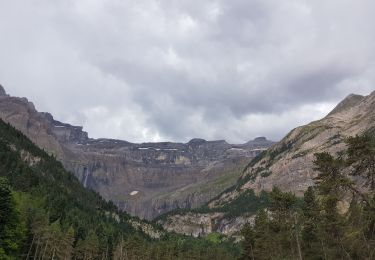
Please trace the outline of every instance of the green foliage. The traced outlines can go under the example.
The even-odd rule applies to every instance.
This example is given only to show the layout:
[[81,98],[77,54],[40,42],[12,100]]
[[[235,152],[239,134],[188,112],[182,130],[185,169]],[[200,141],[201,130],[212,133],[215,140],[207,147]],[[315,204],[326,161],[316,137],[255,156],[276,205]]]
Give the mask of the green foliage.
[[269,151],[268,153],[270,160],[271,161],[275,160],[279,155],[289,150],[293,147],[293,142],[284,143],[286,142],[283,143],[275,149]]
[[196,209],[177,209],[166,214],[164,214],[155,219],[155,221],[162,220],[166,220],[170,214],[171,215],[193,213],[198,213],[203,214],[215,212],[220,212],[225,213],[225,218],[234,218],[246,214],[254,214],[260,209],[264,208],[269,205],[269,201],[267,192],[262,191],[259,195],[256,195],[253,190],[247,190],[242,192],[239,196],[227,203],[221,206],[212,208],[208,207],[207,205]]
[[222,242],[227,239],[223,234],[215,232],[213,232],[209,234],[204,238],[207,240],[215,244],[220,244]]
[[367,184],[373,192],[375,189],[375,140],[369,135],[365,135],[361,136],[351,137],[347,139],[348,149],[347,153],[348,157],[347,164],[354,168],[352,175],[362,176],[367,179]]
[[267,155],[267,151],[262,151],[262,152],[250,161],[248,165],[244,168],[244,172],[250,168],[254,166],[259,162]]
[[303,223],[301,233],[303,252],[308,256],[316,256],[315,259],[321,259],[325,257],[323,257],[321,247],[320,232],[318,228],[318,224],[321,220],[320,211],[318,203],[316,197],[315,190],[311,187],[305,192],[304,197],[304,202],[302,206],[301,219]]
[[243,213],[255,214],[259,209],[267,207],[269,203],[268,193],[264,192],[260,192],[259,196],[255,194],[253,190],[246,190],[233,200],[220,207],[214,209],[220,212],[225,212],[227,217],[235,217],[245,214]]
[[0,258],[7,258],[12,259],[16,255],[19,250],[25,236],[25,228],[24,223],[21,222],[11,191],[8,181],[4,178],[0,178]]
[[271,175],[273,173],[270,171],[265,171],[261,172],[261,177],[264,178],[265,178]]

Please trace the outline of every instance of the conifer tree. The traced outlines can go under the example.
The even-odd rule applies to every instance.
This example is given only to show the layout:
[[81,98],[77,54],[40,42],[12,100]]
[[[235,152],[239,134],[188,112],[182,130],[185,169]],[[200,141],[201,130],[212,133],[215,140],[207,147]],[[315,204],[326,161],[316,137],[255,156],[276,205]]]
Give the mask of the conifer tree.
[[324,255],[329,258],[341,258],[348,257],[348,253],[344,246],[344,243],[342,239],[344,234],[345,226],[344,216],[339,213],[338,206],[339,202],[343,199],[352,183],[342,172],[345,165],[343,158],[335,158],[328,153],[315,154],[316,158],[314,162],[315,168],[318,172],[318,176],[316,178],[318,194],[320,195],[322,210],[322,219],[321,223],[322,233],[322,246],[324,249]]
[[274,254],[274,252],[269,250],[269,245],[271,245],[272,247],[271,232],[269,222],[269,220],[267,212],[263,209],[257,213],[257,214],[255,218],[254,235],[254,253],[255,259],[271,259]]
[[73,227],[69,227],[65,234],[63,235],[61,243],[62,244],[61,249],[59,253],[59,258],[63,260],[68,260],[72,259],[73,251],[74,251],[73,244],[75,239],[74,236],[74,232],[75,234]]
[[282,256],[286,258],[297,258],[299,248],[299,234],[296,234],[296,229],[295,228],[297,224],[295,219],[296,207],[297,199],[295,195],[289,192],[282,192],[277,188],[273,188],[273,189],[269,196],[271,204],[270,206],[271,216],[270,222],[271,226],[271,230],[273,233],[272,237],[274,242],[277,246],[274,248],[278,251],[278,255]]
[[243,235],[244,241],[241,243],[243,244],[243,248],[245,253],[242,257],[242,259],[249,259],[254,260],[254,249],[255,237],[255,233],[252,226],[248,223],[242,228],[241,233],[242,237]]
[[350,137],[346,140],[348,146],[347,153],[348,157],[347,164],[353,167],[352,175],[356,175],[361,176],[367,179],[366,183],[373,193],[375,190],[375,142],[374,138],[368,135],[364,135],[360,136]]
[[316,198],[315,191],[313,187],[309,187],[304,194],[302,209],[302,219],[303,225],[301,233],[302,233],[303,250],[305,258],[312,259],[324,259],[321,237],[320,236],[320,207]]
[[114,260],[126,260],[127,258],[127,251],[125,247],[125,242],[123,238],[123,236],[121,236],[121,238],[119,242],[117,244],[114,251]]
[[25,228],[19,217],[19,213],[16,211],[15,205],[10,188],[9,183],[6,179],[0,177],[0,259],[2,258],[7,259],[7,257],[14,256],[19,252],[23,238],[24,239],[25,234]]
[[99,254],[99,243],[97,235],[91,230],[90,230],[86,238],[78,241],[76,249],[76,258],[81,260],[96,259],[96,258]]

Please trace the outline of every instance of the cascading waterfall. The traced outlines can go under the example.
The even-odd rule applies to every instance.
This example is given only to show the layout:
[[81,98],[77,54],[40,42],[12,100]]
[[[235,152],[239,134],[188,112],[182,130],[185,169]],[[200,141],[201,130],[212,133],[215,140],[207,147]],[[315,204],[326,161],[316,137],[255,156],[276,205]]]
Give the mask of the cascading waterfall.
[[84,169],[84,173],[85,177],[84,178],[83,185],[86,189],[87,185],[87,182],[89,173],[88,168],[85,167]]

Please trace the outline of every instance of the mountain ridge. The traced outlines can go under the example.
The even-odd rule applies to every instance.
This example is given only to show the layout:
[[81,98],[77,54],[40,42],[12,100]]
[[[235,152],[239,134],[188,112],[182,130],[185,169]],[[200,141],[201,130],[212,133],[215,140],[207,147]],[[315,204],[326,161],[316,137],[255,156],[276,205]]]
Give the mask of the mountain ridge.
[[[33,104],[25,98],[10,97],[2,87],[0,98],[0,117],[21,131],[42,148],[54,155],[64,164],[65,168],[73,172],[85,187],[91,188],[99,192],[105,199],[113,201],[118,207],[142,218],[151,219],[158,215],[177,208],[193,208],[202,205],[233,184],[239,176],[241,169],[249,160],[274,143],[263,138],[238,145],[229,144],[225,140],[207,141],[203,139],[195,138],[186,143],[161,142],[157,143],[142,143],[138,144],[120,140],[103,138],[99,139],[90,138],[81,126],[75,126],[55,120],[50,113],[38,112]],[[213,183],[217,183],[215,187],[207,189]]]
[[[237,203],[241,196],[249,192],[260,194],[271,191],[274,187],[278,187],[281,191],[293,193],[301,197],[307,188],[314,185],[314,179],[317,174],[314,170],[313,163],[315,159],[314,153],[327,152],[333,155],[337,155],[346,148],[345,139],[348,137],[368,133],[375,133],[375,91],[366,96],[349,95],[332,110],[328,115],[321,119],[302,126],[297,127],[289,132],[281,141],[275,144],[247,164],[236,184],[208,203],[208,212],[201,213],[197,212],[169,215],[166,219],[159,222],[166,230],[187,234],[192,233],[197,237],[211,232],[220,232],[233,236],[238,235],[239,229],[247,222],[253,223],[254,212],[244,212],[240,216],[230,217],[217,210]],[[247,203],[258,203],[255,197]],[[198,229],[200,224],[205,229]]]

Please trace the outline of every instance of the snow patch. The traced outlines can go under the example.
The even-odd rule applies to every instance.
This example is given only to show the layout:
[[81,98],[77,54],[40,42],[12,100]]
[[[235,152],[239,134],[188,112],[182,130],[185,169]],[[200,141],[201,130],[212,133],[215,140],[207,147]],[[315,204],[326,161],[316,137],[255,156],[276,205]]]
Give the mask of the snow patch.
[[132,196],[134,196],[138,194],[140,192],[138,191],[133,191],[129,194]]

